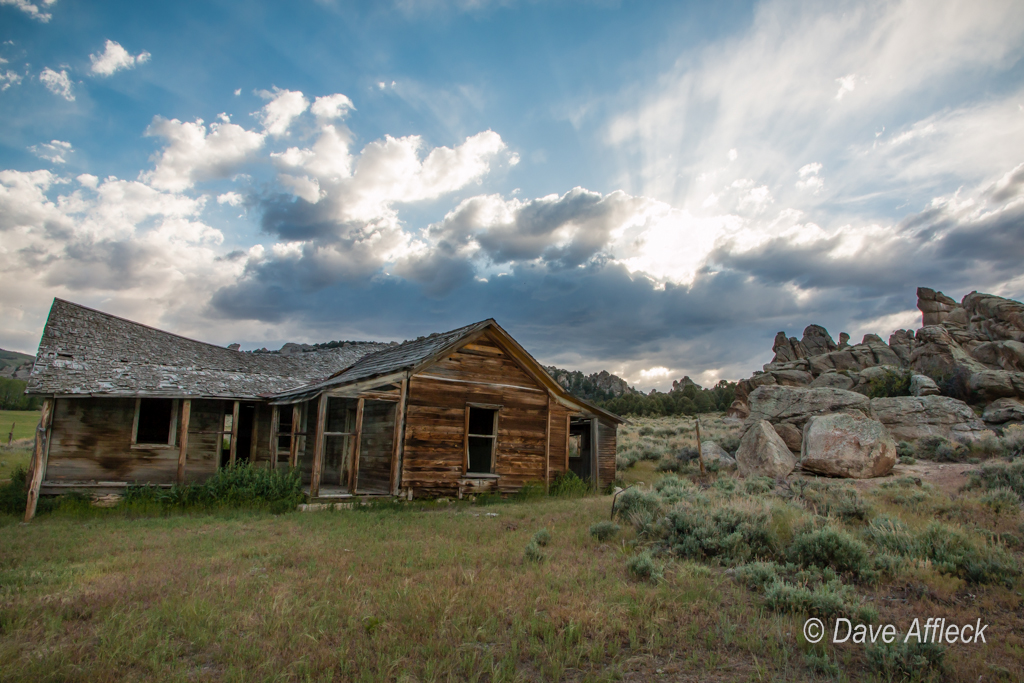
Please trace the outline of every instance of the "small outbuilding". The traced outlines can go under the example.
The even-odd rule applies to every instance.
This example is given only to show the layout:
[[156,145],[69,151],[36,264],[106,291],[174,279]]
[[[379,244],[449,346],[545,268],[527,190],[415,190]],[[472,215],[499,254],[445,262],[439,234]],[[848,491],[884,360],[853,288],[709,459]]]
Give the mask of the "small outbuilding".
[[569,393],[518,343],[492,319],[399,344],[354,343],[335,348],[281,352],[245,352],[193,340],[55,298],[43,333],[27,392],[45,399],[33,457],[27,519],[33,516],[38,496],[74,490],[111,494],[131,484],[171,485],[202,481],[222,467],[245,461],[263,467],[298,468],[311,499],[359,496],[457,497],[486,492],[511,493],[534,481],[547,487],[558,474],[572,471],[598,489],[611,484],[615,473],[616,429],[625,420]]

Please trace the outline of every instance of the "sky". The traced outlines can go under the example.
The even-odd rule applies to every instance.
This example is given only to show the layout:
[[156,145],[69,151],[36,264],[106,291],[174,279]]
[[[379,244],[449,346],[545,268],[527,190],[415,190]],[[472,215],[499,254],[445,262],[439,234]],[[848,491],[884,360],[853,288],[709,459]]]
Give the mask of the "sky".
[[746,377],[770,360],[776,332],[797,336],[812,322],[854,337],[920,326],[915,289],[925,285],[959,299],[973,290],[1024,298],[1024,5],[1018,1],[732,2],[445,0],[154,3],[0,0],[0,348],[34,353],[54,296],[212,343],[276,349],[285,341],[403,340],[493,317],[543,363],[589,372],[609,370],[642,389],[666,389],[685,374],[705,385]]

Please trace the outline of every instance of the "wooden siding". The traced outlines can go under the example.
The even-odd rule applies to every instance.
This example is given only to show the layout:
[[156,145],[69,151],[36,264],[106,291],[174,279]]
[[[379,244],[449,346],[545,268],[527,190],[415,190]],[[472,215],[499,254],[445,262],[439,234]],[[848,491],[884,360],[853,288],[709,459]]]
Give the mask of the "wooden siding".
[[599,488],[603,488],[613,483],[615,475],[616,435],[617,429],[615,424],[601,420],[599,424],[598,467],[598,482]]
[[271,456],[269,443],[272,417],[272,407],[266,403],[258,403],[253,417],[256,421],[256,428],[254,431],[256,435],[256,441],[252,460],[254,465],[269,466]]
[[[132,447],[131,441],[135,411],[135,398],[102,398],[84,397],[80,398],[60,398],[55,401],[54,420],[45,480],[56,482],[71,482],[118,481],[168,484],[176,482],[178,454],[177,447]],[[216,435],[190,434],[186,455],[185,481],[201,480],[215,471],[217,462]],[[219,429],[221,402],[193,400],[189,432]]]
[[571,411],[559,403],[552,401],[551,406],[550,429],[550,476],[552,481],[558,476],[566,471],[566,460],[568,444],[567,419]]
[[465,410],[468,403],[500,405],[495,466],[495,474],[499,475],[498,488],[501,492],[513,492],[528,482],[542,482],[544,478],[548,395],[534,380],[489,339],[481,338],[431,365],[410,380],[401,486],[414,489],[415,495],[458,495],[458,481],[463,475],[464,453]]

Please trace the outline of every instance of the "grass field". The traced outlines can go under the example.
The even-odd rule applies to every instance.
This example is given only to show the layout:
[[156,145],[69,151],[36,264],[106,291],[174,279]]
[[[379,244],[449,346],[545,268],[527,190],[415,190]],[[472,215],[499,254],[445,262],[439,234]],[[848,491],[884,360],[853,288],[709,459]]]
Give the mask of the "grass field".
[[[903,680],[899,675],[881,674],[864,645],[810,645],[801,635],[807,613],[770,609],[763,595],[740,583],[726,563],[654,554],[659,571],[645,580],[630,570],[650,544],[643,529],[623,519],[621,533],[602,543],[587,533],[592,524],[609,518],[611,495],[482,505],[413,502],[397,507],[279,515],[248,511],[145,516],[126,511],[70,506],[21,525],[17,516],[0,516],[0,680],[119,681],[123,680],[426,681],[804,681]],[[988,622],[988,645],[948,645],[944,669],[932,679],[973,682],[1023,679],[1022,581],[971,583],[921,561],[895,576],[850,585],[859,600],[875,612],[873,622],[907,624],[912,616]],[[950,496],[924,485],[911,491],[881,488],[863,495],[867,518],[891,515],[916,530],[939,518],[982,540],[1012,537],[1024,522],[1019,507],[992,511],[978,491]],[[779,514],[775,522],[795,525],[801,519],[863,534],[867,520],[822,517],[771,492],[747,493],[725,473],[712,473],[695,491],[710,516],[715,509],[769,509]],[[644,460],[623,473],[623,477],[650,483],[660,476],[655,462]],[[524,548],[541,528],[552,536],[539,562],[525,558]],[[662,440],[681,439],[669,420],[630,427],[664,429]]]
[[35,430],[39,423],[40,417],[40,411],[12,411],[0,410],[0,443],[6,446],[12,425],[14,425],[13,436],[14,440],[29,439],[34,438]]

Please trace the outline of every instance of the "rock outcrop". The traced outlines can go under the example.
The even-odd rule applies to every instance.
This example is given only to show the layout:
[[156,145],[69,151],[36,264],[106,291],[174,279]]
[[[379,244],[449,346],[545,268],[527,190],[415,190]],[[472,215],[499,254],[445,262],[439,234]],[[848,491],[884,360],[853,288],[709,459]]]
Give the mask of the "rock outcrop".
[[800,388],[775,385],[767,385],[757,388],[749,398],[750,415],[744,423],[748,427],[760,421],[766,421],[772,424],[788,424],[802,430],[807,421],[813,416],[839,412],[855,412],[866,417],[871,415],[871,401],[864,395],[848,391],[826,387],[810,388]]
[[811,417],[804,429],[800,465],[803,470],[826,476],[863,479],[882,476],[889,473],[897,461],[896,443],[881,422],[860,415],[847,413],[835,413]]
[[[849,345],[849,335],[843,333],[837,346],[825,328],[813,324],[805,328],[801,340],[779,331],[773,343],[774,359],[751,377],[737,383],[735,400],[728,414],[751,422],[762,418],[777,423],[781,421],[753,406],[753,395],[762,387],[780,387],[808,390],[826,389],[869,394],[895,373],[911,372],[909,394],[916,398],[950,396],[977,407],[991,426],[1020,421],[1015,404],[1005,403],[1004,398],[1024,404],[1024,303],[973,291],[959,303],[941,292],[920,287],[917,292],[923,327],[917,330],[893,330],[887,344],[877,335],[867,333],[859,344]],[[968,434],[978,431],[972,427],[953,432]]]
[[795,467],[797,460],[769,422],[765,420],[757,420],[746,432],[736,453],[736,460],[739,472],[743,477],[766,476],[774,478],[787,477]]
[[904,397],[880,398],[871,399],[870,403],[873,414],[889,431],[895,440],[912,441],[927,436],[938,436],[963,442],[971,441],[990,433],[968,405],[956,399],[942,396],[931,396],[915,397]]
[[706,440],[703,440],[701,444],[701,455],[706,465],[715,461],[720,467],[731,468],[737,466],[737,462],[731,455],[715,442]]

